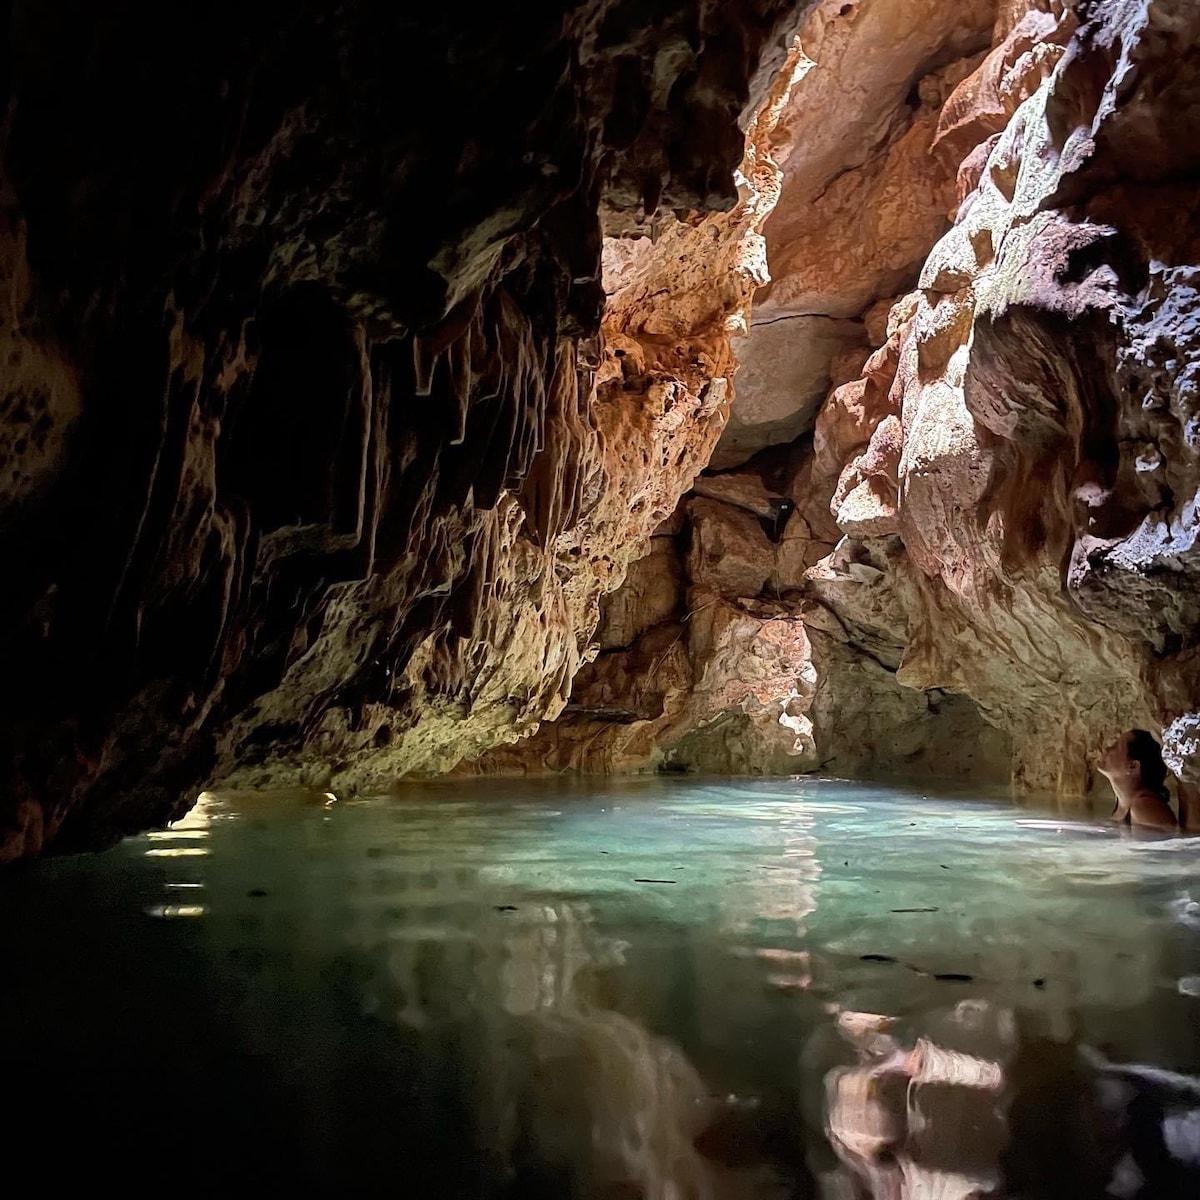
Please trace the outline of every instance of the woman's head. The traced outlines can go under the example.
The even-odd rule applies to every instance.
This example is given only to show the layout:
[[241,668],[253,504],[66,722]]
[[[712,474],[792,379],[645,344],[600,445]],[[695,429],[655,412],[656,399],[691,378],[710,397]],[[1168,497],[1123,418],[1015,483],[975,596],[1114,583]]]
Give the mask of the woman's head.
[[1100,771],[1113,781],[1122,780],[1139,783],[1143,787],[1166,796],[1166,769],[1159,744],[1149,732],[1143,729],[1134,729],[1125,732],[1106,752],[1100,764]]

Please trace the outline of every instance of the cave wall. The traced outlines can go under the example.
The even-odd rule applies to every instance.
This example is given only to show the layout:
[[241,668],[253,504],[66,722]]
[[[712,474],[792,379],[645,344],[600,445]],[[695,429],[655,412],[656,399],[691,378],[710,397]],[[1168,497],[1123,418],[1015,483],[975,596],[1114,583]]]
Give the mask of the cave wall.
[[[0,319],[0,666],[0,859],[97,844],[178,813],[210,779],[380,786],[401,774],[441,770],[556,713],[589,649],[599,603],[702,464],[725,416],[726,318],[760,279],[740,240],[760,218],[752,176],[735,184],[748,117],[770,101],[801,4],[778,0],[523,5],[519,22],[500,9],[349,3],[163,5],[17,0],[0,13],[4,117],[0,129],[0,259],[6,284]],[[604,358],[597,338],[603,305],[601,211],[725,212],[735,231],[704,311],[691,311],[694,346],[624,314],[637,373]]]
[[[661,684],[642,707],[621,704],[620,674],[671,627],[665,621],[599,658],[579,681],[604,697],[610,715],[543,730],[538,751],[549,763],[913,774],[927,769],[967,778],[1010,778],[1019,788],[1078,798],[1089,790],[1097,757],[1122,729],[1141,725],[1160,735],[1185,801],[1200,778],[1194,563],[1197,474],[1194,401],[1198,240],[1195,206],[1200,108],[1200,10],[1182,0],[1037,0],[996,5],[989,38],[974,40],[988,12],[935,3],[923,8],[920,52],[899,60],[887,86],[904,100],[860,148],[852,137],[803,140],[798,164],[815,163],[814,185],[782,148],[783,194],[766,230],[773,283],[761,294],[743,356],[767,368],[741,377],[755,392],[745,421],[680,509],[677,639],[650,660]],[[861,86],[854,54],[912,5],[819,5],[800,34],[815,65],[795,89],[778,135],[821,118],[804,108],[805,92],[841,98]],[[855,349],[814,345],[813,321],[857,323],[871,352],[854,364]],[[741,650],[728,656],[711,614],[728,610]],[[813,392],[822,370],[835,386],[823,403]],[[658,724],[649,743],[639,735],[642,723]]]
[[880,572],[874,585],[903,613],[904,651],[897,677],[907,685],[965,694],[1013,741],[1013,780],[1022,787],[1075,797],[1087,792],[1095,759],[1122,729],[1139,725],[1159,733],[1188,712],[1195,689],[1184,609],[1192,589],[1183,561],[1163,562],[1194,502],[1197,483],[1181,431],[1189,418],[1171,379],[1194,352],[1184,313],[1192,304],[1185,281],[1198,250],[1191,208],[1196,154],[1184,128],[1195,116],[1197,14],[1190,5],[1033,5],[946,107],[938,132],[942,143],[968,149],[958,176],[959,205],[954,228],[932,249],[915,290],[892,308],[888,339],[861,382],[835,393],[817,425],[818,458],[839,474],[832,508],[847,541],[819,573],[816,589],[837,588],[841,615],[878,627],[879,602],[846,584],[846,563],[865,562]]
[[1162,732],[1169,764],[1186,785],[1200,785],[1195,573],[1197,161],[1200,15],[1187,0],[861,0],[533,4],[516,23],[502,13],[414,12],[372,1],[179,8],[18,0],[4,10],[0,149],[0,497],[0,696],[0,859],[93,845],[172,816],[208,781],[377,787],[476,760],[478,767],[956,773],[1078,796],[1107,740],[1132,724]]
[[784,176],[780,202],[765,225],[772,280],[757,296],[750,335],[735,344],[742,378],[729,429],[711,462],[716,470],[739,466],[764,447],[785,443],[810,431],[832,383],[842,383],[856,374],[871,344],[872,330],[890,299],[913,284],[931,245],[944,233],[953,203],[956,166],[931,149],[943,103],[956,84],[975,67],[993,38],[997,19],[997,0],[857,0],[850,4],[825,0],[808,15],[801,36],[806,68],[778,125],[775,152]]
[[1188,436],[1190,363],[1196,356],[1193,277],[1200,250],[1193,208],[1198,152],[1193,131],[1200,100],[1200,13],[1189,3],[1035,5],[946,108],[940,136],[963,147],[975,142],[960,171],[956,226],[933,248],[914,293],[893,310],[895,374],[885,399],[870,412],[871,440],[845,467],[834,499],[837,521],[859,553],[878,560],[909,621],[900,680],[969,695],[1014,741],[1013,779],[1022,786],[1076,796],[1087,790],[1090,768],[1119,731],[1140,724],[1158,733],[1189,712],[1195,690],[1189,529],[1199,481]]
[[[750,326],[732,342],[738,363],[730,421],[705,472],[623,589],[606,600],[599,656],[579,674],[565,714],[522,745],[486,756],[487,769],[639,770],[658,766],[719,772],[956,773],[997,780],[1007,776],[1008,740],[985,722],[970,702],[937,689],[915,690],[896,680],[905,629],[866,630],[847,626],[814,591],[809,577],[841,538],[829,507],[841,464],[814,454],[814,428],[831,386],[857,377],[873,340],[882,338],[896,287],[913,282],[933,241],[949,227],[957,165],[931,151],[943,105],[956,86],[979,65],[1004,22],[993,0],[964,6],[941,0],[867,0],[839,5],[824,0],[801,25],[799,74],[772,134],[771,153],[783,172],[780,198],[764,227],[771,280],[757,292]],[[856,565],[856,584],[873,569]]]

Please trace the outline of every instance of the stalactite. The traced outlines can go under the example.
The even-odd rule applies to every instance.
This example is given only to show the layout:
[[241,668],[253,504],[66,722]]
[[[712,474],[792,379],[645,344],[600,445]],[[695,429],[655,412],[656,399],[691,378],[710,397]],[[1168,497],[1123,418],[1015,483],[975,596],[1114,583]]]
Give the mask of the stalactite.
[[[613,585],[648,530],[608,517],[603,551],[583,554],[581,526],[603,495],[604,453],[588,371],[573,348],[598,333],[600,210],[631,206],[647,175],[669,208],[728,204],[742,109],[765,90],[794,16],[789,0],[716,2],[660,4],[652,15],[604,0],[506,14],[414,9],[364,0],[294,9],[272,0],[250,13],[222,1],[135,31],[133,8],[68,14],[62,3],[20,4],[4,48],[0,261],[11,284],[0,314],[0,554],[18,583],[1,600],[0,662],[10,683],[0,716],[0,859],[95,843],[176,813],[202,783],[221,776],[389,784],[405,773],[438,770],[530,728],[562,699],[585,651],[600,592]],[[703,96],[677,81],[705,80]]]

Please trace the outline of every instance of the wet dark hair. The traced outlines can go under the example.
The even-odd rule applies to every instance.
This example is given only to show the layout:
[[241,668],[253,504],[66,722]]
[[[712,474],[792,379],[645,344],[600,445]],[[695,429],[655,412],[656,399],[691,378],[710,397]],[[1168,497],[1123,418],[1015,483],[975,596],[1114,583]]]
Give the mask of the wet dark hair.
[[1130,756],[1139,763],[1141,784],[1149,789],[1157,791],[1165,801],[1169,796],[1165,783],[1167,773],[1160,746],[1151,734],[1143,729],[1130,730],[1128,747]]

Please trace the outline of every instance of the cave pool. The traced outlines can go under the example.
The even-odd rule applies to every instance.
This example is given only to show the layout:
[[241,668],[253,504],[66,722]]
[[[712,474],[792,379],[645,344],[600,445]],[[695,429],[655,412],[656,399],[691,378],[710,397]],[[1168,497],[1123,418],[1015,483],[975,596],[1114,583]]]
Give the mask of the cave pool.
[[1136,837],[1105,824],[981,795],[804,778],[712,780],[663,776],[616,780],[472,780],[411,786],[394,798],[339,799],[326,794],[204,795],[184,820],[94,855],[43,860],[0,877],[0,1069],[11,1108],[4,1124],[8,1155],[48,1181],[81,1182],[108,1171],[123,1190],[194,1194],[392,1194],[398,1197],[635,1200],[741,1197],[1200,1196],[1200,840]]

